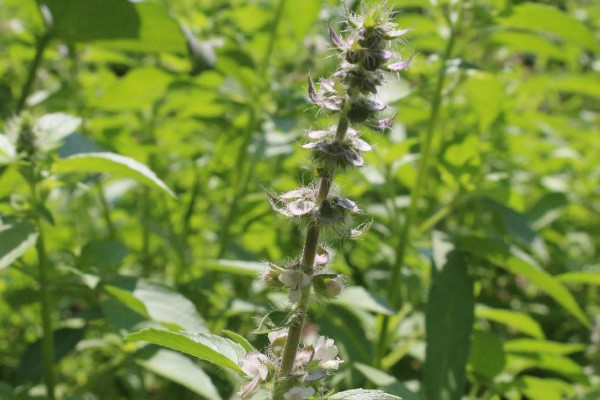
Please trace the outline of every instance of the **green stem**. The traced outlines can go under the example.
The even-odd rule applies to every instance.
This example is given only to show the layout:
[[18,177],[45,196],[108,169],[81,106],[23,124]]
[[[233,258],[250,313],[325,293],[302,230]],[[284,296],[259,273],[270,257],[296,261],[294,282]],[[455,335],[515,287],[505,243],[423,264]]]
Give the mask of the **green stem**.
[[98,196],[101,206],[103,217],[105,221],[108,232],[109,237],[112,241],[116,238],[116,230],[110,214],[110,208],[104,192],[104,189],[101,181],[98,181],[97,184]]
[[38,232],[38,237],[36,243],[36,248],[38,260],[41,303],[41,312],[43,336],[42,337],[42,349],[43,377],[47,392],[47,395],[50,400],[55,400],[55,368],[54,364],[55,358],[54,340],[52,322],[52,301],[48,273],[48,264],[45,246],[45,237],[41,220],[36,209],[42,205],[38,193],[38,189],[35,181],[30,181],[30,185],[32,207],[34,211],[34,217]]
[[25,107],[27,98],[28,98],[34,85],[39,67],[40,67],[44,52],[50,42],[51,36],[49,32],[47,32],[37,39],[34,58],[29,66],[27,78],[24,85],[16,107],[16,114],[20,113]]
[[[410,205],[399,238],[399,243],[395,262],[392,267],[392,273],[389,281],[388,296],[393,307],[399,310],[401,303],[399,275],[403,264],[410,237],[411,230],[416,214],[422,191],[426,186],[426,182],[431,156],[432,144],[438,121],[438,117],[442,100],[442,96],[447,70],[446,65],[451,56],[455,43],[459,24],[462,17],[462,3],[461,1],[456,21],[450,26],[450,35],[441,62],[441,68],[433,95],[431,111],[428,126],[422,144],[416,182],[415,186],[411,192]],[[387,346],[387,339],[390,316],[382,316],[381,327],[375,361],[375,365],[379,367]]]
[[[248,151],[251,141],[254,132],[259,128],[261,120],[258,116],[259,110],[252,106],[248,123],[243,142],[239,150],[235,164],[238,172],[236,187],[234,193],[228,212],[221,229],[219,245],[218,258],[224,257],[227,251],[229,245],[231,226],[235,220],[237,215],[240,201],[245,197],[248,187],[247,179],[249,176],[245,173],[248,156]],[[273,22],[271,26],[269,41],[267,45],[267,49],[264,55],[258,70],[260,76],[266,76],[267,71],[274,49],[277,36],[277,32],[283,12],[285,0],[280,0],[278,4]],[[257,97],[263,93],[263,90],[258,90],[251,101],[252,105],[258,103]],[[265,81],[269,81],[267,77]]]

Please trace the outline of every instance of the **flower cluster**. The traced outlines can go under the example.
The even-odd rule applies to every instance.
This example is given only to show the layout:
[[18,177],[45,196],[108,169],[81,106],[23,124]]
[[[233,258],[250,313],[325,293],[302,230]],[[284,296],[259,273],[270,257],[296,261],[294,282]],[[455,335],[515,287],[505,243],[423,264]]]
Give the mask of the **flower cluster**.
[[330,300],[340,294],[344,286],[343,275],[328,272],[330,254],[319,241],[321,230],[326,227],[344,238],[353,238],[361,235],[371,226],[369,221],[352,229],[348,223],[352,216],[361,212],[356,202],[340,195],[333,183],[335,173],[364,165],[363,154],[372,150],[372,146],[362,138],[358,126],[362,125],[378,131],[388,129],[395,117],[395,113],[388,111],[388,105],[376,97],[379,86],[383,84],[387,75],[406,69],[410,60],[397,59],[391,47],[391,42],[405,35],[409,30],[399,30],[390,22],[391,13],[384,5],[375,5],[362,10],[361,15],[347,14],[348,31],[344,38],[329,27],[330,39],[339,56],[339,67],[332,76],[315,82],[308,77],[308,97],[322,112],[337,116],[337,125],[309,130],[303,148],[310,151],[314,169],[317,173],[320,182],[279,194],[268,190],[267,195],[273,209],[285,217],[303,222],[307,228],[303,254],[296,260],[282,267],[270,262],[263,278],[268,286],[284,288],[288,291],[288,299],[293,305],[285,324],[274,329],[286,328],[269,334],[270,347],[267,354],[249,353],[241,366],[251,380],[239,393],[246,397],[262,384],[273,391],[273,400],[299,400],[326,393],[323,382],[331,370],[336,370],[342,361],[337,357],[338,349],[333,340],[322,336],[307,345],[300,344],[311,293]]
[[302,297],[302,289],[311,284],[313,285],[316,293],[328,299],[335,298],[341,291],[344,285],[341,274],[326,273],[327,265],[331,259],[328,250],[323,247],[318,247],[314,263],[312,268],[303,270],[300,264],[296,262],[291,264],[284,268],[267,261],[268,270],[264,273],[264,280],[269,286],[276,287],[281,286],[289,288],[289,301],[293,303],[298,302]]
[[[294,381],[289,390],[283,395],[286,400],[301,400],[309,397],[316,393],[322,385],[322,380],[327,376],[329,371],[336,370],[343,361],[337,357],[339,351],[333,340],[320,335],[312,343],[305,346],[297,352],[291,376]],[[288,335],[288,330],[285,329],[269,333],[270,351],[268,356],[258,352],[252,352],[247,354],[241,363],[241,367],[251,381],[243,387],[238,393],[242,398],[247,397],[257,390],[261,383],[268,384],[275,378],[275,372],[279,365],[283,347]]]

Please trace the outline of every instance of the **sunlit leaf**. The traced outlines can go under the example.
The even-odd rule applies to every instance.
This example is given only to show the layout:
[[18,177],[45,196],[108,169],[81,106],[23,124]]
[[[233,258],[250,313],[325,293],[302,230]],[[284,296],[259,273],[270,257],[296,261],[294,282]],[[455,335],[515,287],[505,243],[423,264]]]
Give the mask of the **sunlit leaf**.
[[154,329],[149,329],[130,334],[125,339],[129,341],[146,341],[176,350],[210,362],[219,366],[229,368],[238,372],[243,373],[240,364],[245,354],[244,349],[238,344],[230,340],[214,335],[202,333],[192,334],[194,333],[165,331]]

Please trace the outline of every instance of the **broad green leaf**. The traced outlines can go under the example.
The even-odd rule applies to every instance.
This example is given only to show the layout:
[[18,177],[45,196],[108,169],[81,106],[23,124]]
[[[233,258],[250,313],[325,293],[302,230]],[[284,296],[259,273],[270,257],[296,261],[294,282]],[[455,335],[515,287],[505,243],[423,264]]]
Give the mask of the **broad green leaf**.
[[136,110],[145,110],[150,109],[157,100],[164,96],[172,79],[170,75],[160,69],[153,67],[144,67],[133,70],[124,77],[112,83],[98,99],[94,101],[93,105],[98,108],[109,111]]
[[475,310],[475,315],[477,318],[481,318],[506,325],[516,330],[536,338],[543,339],[545,336],[539,323],[528,314],[511,310],[492,308],[478,304]]
[[235,332],[228,330],[223,330],[224,335],[225,334],[231,339],[242,346],[247,352],[255,352],[256,350],[252,344],[245,338],[241,335]]
[[497,31],[491,37],[493,41],[504,45],[509,49],[515,52],[538,55],[544,57],[561,60],[565,60],[569,55],[558,45],[541,37],[537,34],[529,32]]
[[582,284],[593,285],[597,286],[600,285],[600,272],[571,272],[567,273],[556,276],[561,282],[573,284]]
[[81,250],[78,260],[78,267],[84,270],[92,268],[96,268],[100,270],[115,269],[121,266],[122,261],[129,254],[129,249],[121,242],[110,240],[102,240],[100,241],[94,240],[85,244]]
[[64,138],[77,130],[83,119],[63,113],[52,113],[42,116],[37,120],[37,124],[40,130],[40,147],[45,150],[49,150],[59,146]]
[[415,393],[411,391],[394,377],[380,370],[361,363],[354,363],[354,367],[358,370],[368,379],[386,393],[398,396],[402,398],[402,400],[419,400],[419,396]]
[[536,262],[516,247],[509,247],[499,242],[471,236],[458,239],[460,248],[484,259],[515,274],[523,276],[550,296],[561,305],[587,327],[590,325],[585,315],[570,292],[561,284],[559,280],[545,272],[538,266]]
[[154,189],[159,189],[174,197],[174,193],[169,189],[165,183],[161,180],[146,166],[131,158],[117,154],[104,152],[98,153],[87,153],[79,154],[62,159],[58,159],[53,165],[54,172],[59,173],[78,173],[82,172],[101,173],[109,173],[124,178],[131,178]]
[[32,225],[26,222],[16,222],[10,225],[0,225],[0,271],[9,266],[18,258],[22,256],[28,248],[35,244],[38,234],[36,228]]
[[203,319],[200,315],[191,301],[176,291],[166,286],[141,279],[133,279],[122,277],[110,285],[105,286],[106,290],[128,307],[142,316],[161,323],[169,327],[177,329],[181,329],[192,332],[208,332]]
[[525,339],[514,339],[504,343],[504,349],[506,352],[517,353],[538,353],[547,354],[566,355],[583,351],[587,348],[585,344],[571,343],[562,343],[543,340]]
[[474,110],[478,118],[480,132],[486,131],[489,127],[498,117],[501,113],[505,96],[504,85],[500,79],[495,75],[482,72],[474,72],[463,85],[467,95],[468,103]]
[[332,301],[333,303],[344,306],[350,309],[364,310],[385,315],[393,315],[394,311],[385,299],[367,291],[363,286],[353,286],[345,289],[342,292],[336,299]]
[[245,354],[243,347],[232,341],[212,334],[164,331],[155,329],[148,329],[143,331],[130,334],[125,339],[129,341],[136,341],[141,340],[146,341],[176,350],[202,359],[222,367],[229,368],[243,374],[240,364]]
[[[17,367],[15,377],[16,383],[20,385],[29,382],[33,382],[38,380],[42,377],[43,367],[41,362],[42,356],[42,344],[40,339],[29,346],[22,354],[19,366]],[[57,363],[73,350],[77,344],[83,337],[84,333],[84,329],[65,328],[54,331],[55,363]]]
[[505,365],[505,356],[502,342],[497,336],[490,332],[475,330],[473,335],[469,359],[469,366],[472,372],[475,376],[483,378],[484,381],[490,381],[502,371]]
[[336,393],[327,399],[346,400],[401,400],[400,397],[388,394],[380,390],[354,389]]
[[567,397],[575,393],[572,384],[553,378],[540,378],[532,376],[524,376],[516,381],[514,386],[529,399],[534,400],[563,400]]
[[241,275],[253,277],[256,277],[265,271],[266,267],[263,263],[239,260],[226,260],[222,259],[220,260],[206,260],[202,262],[202,269],[217,271],[221,271],[237,275]]
[[462,398],[466,374],[465,370],[469,354],[470,340],[474,317],[474,307],[473,282],[467,271],[467,265],[462,256],[446,236],[439,232],[433,232],[434,264],[432,270],[431,285],[429,293],[429,299],[426,308],[426,357],[424,369],[423,389],[427,400],[458,400]]
[[137,298],[130,292],[121,288],[109,285],[104,286],[105,291],[130,309],[138,314],[143,316],[147,318],[150,318],[148,311],[146,307],[142,301]]
[[92,43],[115,49],[142,52],[175,52],[182,53],[186,51],[185,39],[176,21],[171,18],[164,7],[160,4],[148,2],[136,2],[124,0],[44,0],[51,12],[53,19],[53,34],[57,39],[70,43]]
[[536,369],[553,372],[565,377],[581,383],[586,383],[588,379],[585,374],[583,367],[571,359],[561,355],[537,353],[509,353],[507,356],[507,370],[514,375],[520,374],[527,370]]
[[551,192],[546,194],[535,203],[527,212],[527,216],[532,222],[533,229],[541,229],[547,226],[558,218],[562,213],[564,209],[568,204],[567,196],[563,193]]
[[593,33],[581,22],[568,14],[554,7],[548,5],[531,3],[523,3],[512,8],[507,16],[498,19],[499,25],[506,28],[539,32],[547,35],[551,37],[557,37],[563,40],[568,41],[590,50],[600,52],[600,45],[594,37]]
[[16,156],[16,149],[14,145],[10,141],[6,135],[0,133],[0,165],[8,164],[15,160]]
[[143,367],[156,374],[171,380],[182,385],[197,394],[209,400],[221,400],[221,397],[209,376],[196,364],[187,357],[177,352],[165,349],[158,349],[160,350],[147,352],[143,351],[135,358],[135,362]]

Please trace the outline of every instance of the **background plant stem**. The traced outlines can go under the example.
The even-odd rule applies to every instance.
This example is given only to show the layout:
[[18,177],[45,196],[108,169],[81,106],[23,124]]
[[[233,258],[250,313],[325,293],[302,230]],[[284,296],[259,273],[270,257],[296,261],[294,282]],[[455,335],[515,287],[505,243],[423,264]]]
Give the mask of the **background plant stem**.
[[27,77],[20,95],[16,108],[16,114],[20,113],[24,108],[26,104],[26,101],[30,94],[34,85],[37,75],[37,73],[42,61],[44,52],[50,42],[51,36],[48,31],[37,39],[34,58],[29,67]]
[[[421,147],[421,153],[415,186],[411,192],[410,203],[403,226],[400,232],[398,248],[393,266],[388,288],[388,298],[395,309],[400,309],[401,301],[401,284],[399,280],[401,268],[404,262],[406,252],[410,238],[411,229],[414,222],[422,191],[426,186],[426,181],[430,162],[433,139],[436,130],[441,103],[443,98],[442,94],[445,82],[447,69],[447,63],[451,56],[457,35],[458,25],[462,17],[462,2],[460,2],[457,16],[450,26],[450,34],[441,62],[441,67],[433,94],[431,110],[427,129],[425,133]],[[381,326],[375,362],[375,366],[380,367],[387,345],[387,338],[389,327],[390,315],[384,315],[381,320]]]
[[[218,258],[223,258],[226,254],[230,239],[231,227],[237,215],[240,201],[244,198],[247,192],[249,175],[247,169],[249,148],[251,143],[253,134],[260,126],[262,120],[259,116],[260,111],[253,105],[259,103],[257,98],[251,99],[252,106],[250,110],[250,114],[248,123],[241,146],[238,153],[235,165],[237,172],[237,176],[234,195],[231,201],[230,206],[221,230],[220,235]],[[258,70],[259,76],[263,76],[268,84],[268,78],[266,76],[276,41],[278,28],[284,10],[285,0],[280,0],[277,7],[276,12],[271,28],[267,49]],[[262,94],[263,90],[258,90],[255,97]]]
[[41,314],[43,335],[42,338],[42,349],[43,377],[47,392],[47,395],[50,400],[55,400],[55,372],[54,367],[55,355],[53,331],[52,320],[52,301],[48,273],[48,265],[45,247],[45,241],[43,227],[37,209],[42,206],[36,182],[30,180],[31,201],[34,214],[34,218],[38,232],[38,237],[36,243],[36,248],[38,260],[41,303]]

